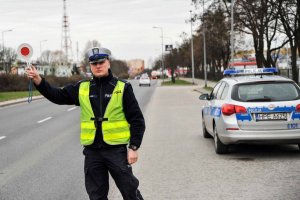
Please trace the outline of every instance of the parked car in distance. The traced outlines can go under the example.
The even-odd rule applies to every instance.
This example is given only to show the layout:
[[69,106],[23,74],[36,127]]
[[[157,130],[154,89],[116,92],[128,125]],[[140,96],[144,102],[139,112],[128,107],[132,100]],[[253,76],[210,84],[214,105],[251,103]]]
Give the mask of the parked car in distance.
[[145,85],[150,87],[151,86],[151,82],[149,77],[147,76],[141,76],[139,80],[139,86],[141,86]]
[[265,144],[270,143],[297,144],[300,149],[300,89],[298,85],[290,79],[275,75],[278,70],[275,68],[258,68],[260,69],[228,70],[224,70],[224,75],[227,76],[218,82],[210,94],[202,94],[198,99],[206,101],[202,109],[202,130],[204,138],[214,137],[214,143],[216,154],[221,154],[228,153],[228,148],[230,144],[249,143],[261,143]]

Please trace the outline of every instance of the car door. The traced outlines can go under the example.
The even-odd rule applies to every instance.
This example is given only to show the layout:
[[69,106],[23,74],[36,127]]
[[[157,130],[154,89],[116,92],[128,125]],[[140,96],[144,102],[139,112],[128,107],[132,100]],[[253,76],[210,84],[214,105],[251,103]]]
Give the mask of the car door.
[[218,109],[215,104],[216,104],[217,97],[217,93],[219,89],[223,83],[224,82],[219,82],[214,88],[211,93],[210,96],[207,107],[207,115],[205,119],[205,124],[208,132],[212,133],[213,131],[213,119],[217,113],[218,111]]

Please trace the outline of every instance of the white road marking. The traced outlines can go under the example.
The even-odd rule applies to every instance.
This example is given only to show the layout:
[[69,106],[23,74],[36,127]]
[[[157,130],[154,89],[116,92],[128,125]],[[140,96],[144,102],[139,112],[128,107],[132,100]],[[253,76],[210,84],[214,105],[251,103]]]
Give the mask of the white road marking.
[[37,122],[38,123],[42,123],[48,120],[52,119],[52,117],[48,117],[44,119]]
[[0,140],[6,138],[6,136],[0,136]]
[[71,111],[77,108],[75,107],[71,107],[73,108],[70,108],[66,111]]

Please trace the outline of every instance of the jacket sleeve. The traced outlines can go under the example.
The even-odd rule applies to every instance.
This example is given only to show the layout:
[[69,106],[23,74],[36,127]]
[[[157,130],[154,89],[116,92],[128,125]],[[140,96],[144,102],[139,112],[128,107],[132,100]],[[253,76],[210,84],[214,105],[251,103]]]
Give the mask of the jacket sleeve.
[[78,83],[74,85],[69,84],[62,88],[59,88],[53,87],[43,78],[40,84],[35,86],[40,93],[45,97],[52,102],[56,104],[63,105],[75,105],[79,106],[79,102],[78,98],[79,88],[80,83]]
[[144,118],[138,103],[135,97],[132,87],[130,83],[126,83],[126,84],[123,97],[123,105],[125,116],[127,120],[130,125],[130,134],[131,132],[130,144],[135,146],[140,147],[143,137],[145,130],[145,123]]

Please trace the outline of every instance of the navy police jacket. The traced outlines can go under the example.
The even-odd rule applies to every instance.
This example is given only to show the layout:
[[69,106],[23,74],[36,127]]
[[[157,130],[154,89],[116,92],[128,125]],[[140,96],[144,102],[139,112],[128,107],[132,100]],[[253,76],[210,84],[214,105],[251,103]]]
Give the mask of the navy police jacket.
[[[145,129],[145,123],[144,118],[134,94],[131,84],[126,81],[123,97],[123,107],[126,119],[130,125],[130,131],[131,135],[130,144],[135,146],[140,147],[144,133]],[[115,86],[118,80],[117,78],[113,77],[111,70],[109,70],[109,76],[101,78],[92,78],[90,86],[90,100],[92,108],[94,112],[95,117],[103,117],[107,106],[110,99]],[[55,104],[64,105],[75,105],[80,106],[78,96],[80,83],[67,85],[62,88],[57,88],[53,87],[43,78],[41,83],[36,87],[39,92],[49,100]],[[101,122],[98,122],[96,134],[95,138],[94,143],[85,147],[90,148],[107,148],[112,146],[107,144],[103,140],[102,133]],[[118,144],[113,146],[119,146]]]

